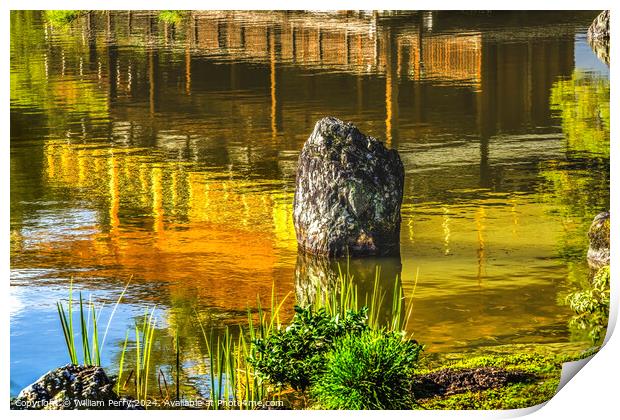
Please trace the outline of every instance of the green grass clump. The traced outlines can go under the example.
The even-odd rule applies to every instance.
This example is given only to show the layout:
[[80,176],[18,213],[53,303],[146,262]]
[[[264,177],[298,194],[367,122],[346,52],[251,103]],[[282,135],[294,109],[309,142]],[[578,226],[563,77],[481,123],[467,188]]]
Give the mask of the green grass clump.
[[423,347],[413,340],[405,340],[401,334],[379,330],[366,330],[359,335],[350,334],[337,341],[326,358],[326,369],[317,377],[310,394],[323,409],[411,409],[414,404],[414,395],[411,388],[413,374]]
[[313,377],[323,369],[325,359],[324,355],[333,348],[336,340],[346,335],[358,336],[363,331],[367,329],[368,311],[365,306],[358,311],[349,310],[342,316],[338,315],[330,315],[325,307],[315,310],[311,307],[303,308],[296,306],[294,318],[289,326],[285,329],[275,330],[271,335],[253,340],[254,352],[250,361],[262,377],[279,386],[290,386],[296,390],[304,391],[311,383]]

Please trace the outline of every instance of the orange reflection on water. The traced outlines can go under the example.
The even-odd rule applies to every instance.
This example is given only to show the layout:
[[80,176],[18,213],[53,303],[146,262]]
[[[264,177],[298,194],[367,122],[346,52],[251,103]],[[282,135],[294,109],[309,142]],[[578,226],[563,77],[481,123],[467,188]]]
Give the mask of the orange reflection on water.
[[[274,278],[282,282],[277,294],[285,294],[292,289],[293,266],[280,263],[282,258],[296,252],[290,197],[280,192],[249,191],[261,186],[259,181],[226,179],[212,173],[197,172],[191,165],[164,161],[146,162],[136,149],[103,149],[50,142],[45,147],[46,160],[45,175],[48,184],[86,191],[90,199],[107,217],[99,217],[96,224],[81,228],[94,233],[75,237],[63,236],[40,241],[28,252],[34,255],[45,253],[54,257],[39,260],[49,261],[50,267],[72,267],[80,270],[80,277],[103,277],[113,279],[133,274],[136,281],[166,283],[170,293],[184,295],[196,293],[214,306],[241,311],[255,304],[257,293],[270,294]],[[131,225],[133,216],[140,218],[141,226]],[[144,218],[148,214],[151,224],[144,226]]]

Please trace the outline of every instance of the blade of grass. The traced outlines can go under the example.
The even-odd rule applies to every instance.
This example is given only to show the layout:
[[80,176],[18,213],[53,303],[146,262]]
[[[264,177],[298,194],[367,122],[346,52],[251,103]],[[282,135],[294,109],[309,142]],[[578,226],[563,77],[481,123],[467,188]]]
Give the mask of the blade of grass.
[[70,359],[72,364],[77,364],[77,358],[75,354],[72,342],[73,337],[71,335],[69,331],[69,327],[65,313],[64,308],[61,302],[57,302],[57,308],[62,329]]
[[84,313],[83,300],[82,294],[80,291],[79,298],[80,315],[81,329],[81,334],[83,350],[84,364],[88,366],[92,365],[90,352],[90,348],[88,338],[87,317]]
[[121,294],[117,300],[115,304],[108,320],[100,348],[102,352],[112,320],[119,305],[119,304],[127,290],[130,283],[133,277],[133,275],[131,275],[129,280],[126,285]]
[[127,329],[125,339],[123,347],[120,358],[119,367],[119,373],[116,386],[116,391],[119,396],[120,394],[120,383],[122,378],[124,363],[125,354],[128,340],[128,335],[129,331]]
[[93,327],[92,340],[93,344],[92,344],[94,356],[94,362],[96,366],[101,366],[101,360],[98,342],[98,332],[96,312],[93,304],[91,304],[92,314]]

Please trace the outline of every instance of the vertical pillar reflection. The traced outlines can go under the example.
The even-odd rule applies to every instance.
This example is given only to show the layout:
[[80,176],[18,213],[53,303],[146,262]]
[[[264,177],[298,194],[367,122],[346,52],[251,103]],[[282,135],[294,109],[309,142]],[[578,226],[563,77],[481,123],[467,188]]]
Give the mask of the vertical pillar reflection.
[[450,248],[450,239],[451,235],[450,220],[450,213],[448,207],[444,206],[442,209],[443,213],[443,220],[442,225],[444,236],[444,254],[449,255],[451,251]]
[[163,203],[162,180],[162,172],[161,168],[153,168],[151,174],[152,182],[152,186],[151,190],[152,194],[152,212],[154,219],[153,229],[158,236],[163,232],[163,226],[164,214]]
[[480,63],[480,73],[481,85],[479,90],[476,94],[476,114],[478,128],[480,139],[480,186],[484,188],[490,188],[492,183],[491,176],[492,176],[489,155],[490,138],[497,132],[497,111],[499,107],[497,92],[498,90],[498,53],[496,44],[487,41],[483,37],[482,44],[482,53]]
[[268,41],[269,58],[270,66],[270,88],[271,110],[270,116],[271,118],[271,126],[272,138],[275,139],[279,130],[281,127],[281,105],[278,100],[278,90],[277,71],[276,66],[277,62],[276,39],[276,31],[270,28],[267,33]]
[[185,87],[186,95],[190,95],[191,93],[191,57],[190,46],[190,42],[188,39],[187,44],[185,56],[185,74],[186,80]]
[[119,196],[119,187],[117,158],[113,155],[108,158],[108,173],[109,181],[108,185],[109,201],[110,202],[109,209],[110,228],[111,234],[113,236],[113,232],[117,232],[120,223],[118,214],[119,212],[119,205],[120,201]]
[[148,69],[149,91],[149,112],[151,116],[154,116],[157,106],[157,100],[158,62],[158,56],[157,52],[152,50],[148,52]]
[[478,265],[477,276],[479,285],[486,274],[485,264],[486,266],[485,241],[484,234],[486,213],[483,207],[479,207],[475,214],[475,218],[477,237],[478,246],[477,251],[477,257]]
[[386,29],[384,33],[384,60],[386,68],[386,91],[385,95],[386,107],[386,144],[392,147],[393,140],[397,137],[399,108],[398,105],[398,88],[399,82],[397,74],[398,68],[398,55],[394,53],[395,38],[390,29]]
[[109,232],[110,244],[112,252],[118,264],[120,253],[120,248],[119,244],[120,240],[120,232],[119,209],[120,200],[119,193],[119,173],[117,157],[113,155],[107,158],[108,182],[109,208]]

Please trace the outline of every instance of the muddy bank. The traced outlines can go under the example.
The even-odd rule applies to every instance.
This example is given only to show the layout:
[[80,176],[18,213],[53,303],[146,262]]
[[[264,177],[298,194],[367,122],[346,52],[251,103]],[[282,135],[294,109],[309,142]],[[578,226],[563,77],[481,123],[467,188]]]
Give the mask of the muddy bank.
[[513,383],[525,383],[530,382],[535,379],[535,375],[520,371],[509,371],[493,367],[480,367],[476,368],[459,370],[451,369],[444,369],[422,375],[419,375],[414,378],[414,391],[416,398],[423,399],[451,395],[459,393],[481,391],[493,388],[500,388]]

